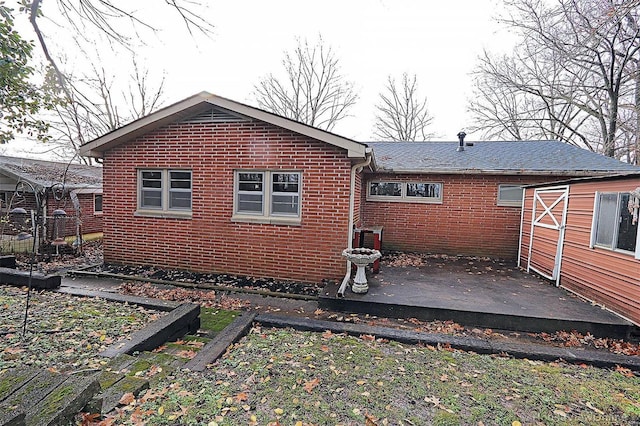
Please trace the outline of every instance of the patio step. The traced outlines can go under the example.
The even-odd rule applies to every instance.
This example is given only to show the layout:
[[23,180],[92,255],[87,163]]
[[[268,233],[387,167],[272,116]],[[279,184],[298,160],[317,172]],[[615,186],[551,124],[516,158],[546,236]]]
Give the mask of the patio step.
[[370,279],[370,291],[366,294],[355,294],[347,291],[344,297],[337,297],[337,284],[329,284],[320,292],[318,304],[321,309],[393,318],[414,318],[425,321],[452,321],[464,326],[536,333],[554,333],[560,331],[574,331],[599,337],[627,339],[638,329],[633,324],[602,308],[581,300],[562,289],[543,284],[505,287],[469,286],[474,291],[464,293],[456,285],[448,283],[436,284],[428,282],[409,281],[400,285],[389,286]]

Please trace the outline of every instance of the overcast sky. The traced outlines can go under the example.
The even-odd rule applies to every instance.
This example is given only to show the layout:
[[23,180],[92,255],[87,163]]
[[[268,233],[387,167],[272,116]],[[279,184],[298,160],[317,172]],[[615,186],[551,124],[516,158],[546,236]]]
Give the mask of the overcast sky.
[[202,15],[215,26],[213,37],[189,36],[172,11],[158,7],[160,0],[144,0],[136,3],[142,13],[153,16],[155,25],[163,29],[158,35],[148,39],[147,46],[138,50],[137,58],[154,72],[166,72],[165,106],[201,91],[206,91],[239,101],[255,105],[252,95],[253,86],[267,73],[281,73],[283,53],[296,47],[296,37],[315,42],[320,34],[339,59],[343,76],[354,82],[359,94],[358,104],[349,112],[351,116],[335,126],[334,132],[359,141],[372,140],[375,105],[389,75],[399,78],[404,71],[417,75],[420,94],[427,97],[429,110],[435,119],[430,131],[437,133],[439,140],[456,140],[456,134],[471,122],[465,108],[471,94],[470,75],[482,50],[505,50],[509,48],[508,36],[494,20],[502,2],[497,0],[450,0],[443,2],[384,0],[328,0],[313,2],[294,0],[250,1],[201,1],[208,5]]

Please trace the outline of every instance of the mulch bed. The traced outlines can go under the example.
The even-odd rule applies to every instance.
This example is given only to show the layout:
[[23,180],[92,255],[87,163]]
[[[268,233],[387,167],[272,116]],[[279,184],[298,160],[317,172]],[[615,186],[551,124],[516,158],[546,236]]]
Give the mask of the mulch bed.
[[318,285],[271,279],[266,279],[247,276],[238,276],[225,274],[200,273],[181,270],[165,269],[149,266],[133,266],[110,264],[104,264],[100,266],[92,269],[92,271],[99,272],[103,272],[134,277],[141,277],[142,280],[149,279],[194,284],[204,284],[245,289],[263,290],[280,293],[285,293],[309,296],[317,296],[319,291],[323,287]]

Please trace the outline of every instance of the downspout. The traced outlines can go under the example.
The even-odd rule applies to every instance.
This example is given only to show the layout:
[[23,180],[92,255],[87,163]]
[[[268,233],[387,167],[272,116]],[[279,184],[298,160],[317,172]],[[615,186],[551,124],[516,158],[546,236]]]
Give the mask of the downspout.
[[[355,190],[356,174],[363,170],[362,169],[370,164],[372,159],[372,156],[369,149],[365,152],[366,160],[351,167],[350,182],[349,216],[347,238],[347,248],[349,249],[353,248],[352,243],[354,222],[353,218],[355,206]],[[337,293],[338,297],[343,297],[348,283],[350,279],[352,266],[350,261],[346,260],[346,270],[345,275]]]

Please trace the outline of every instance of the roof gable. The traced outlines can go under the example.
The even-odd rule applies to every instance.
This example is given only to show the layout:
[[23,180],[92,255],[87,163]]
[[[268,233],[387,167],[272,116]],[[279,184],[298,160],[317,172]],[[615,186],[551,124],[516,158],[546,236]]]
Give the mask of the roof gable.
[[367,144],[374,149],[379,172],[428,173],[456,173],[513,174],[581,176],[608,173],[640,171],[640,167],[632,165],[558,141],[511,141],[507,142],[474,142],[472,146],[465,146],[465,151],[457,152],[458,142],[373,142]]
[[183,120],[214,120],[229,116],[236,119],[250,118],[262,121],[346,150],[349,158],[366,158],[366,145],[271,113],[206,92],[202,92],[141,118],[91,141],[81,146],[79,151],[83,155],[101,158],[106,150],[150,132],[165,125]]

